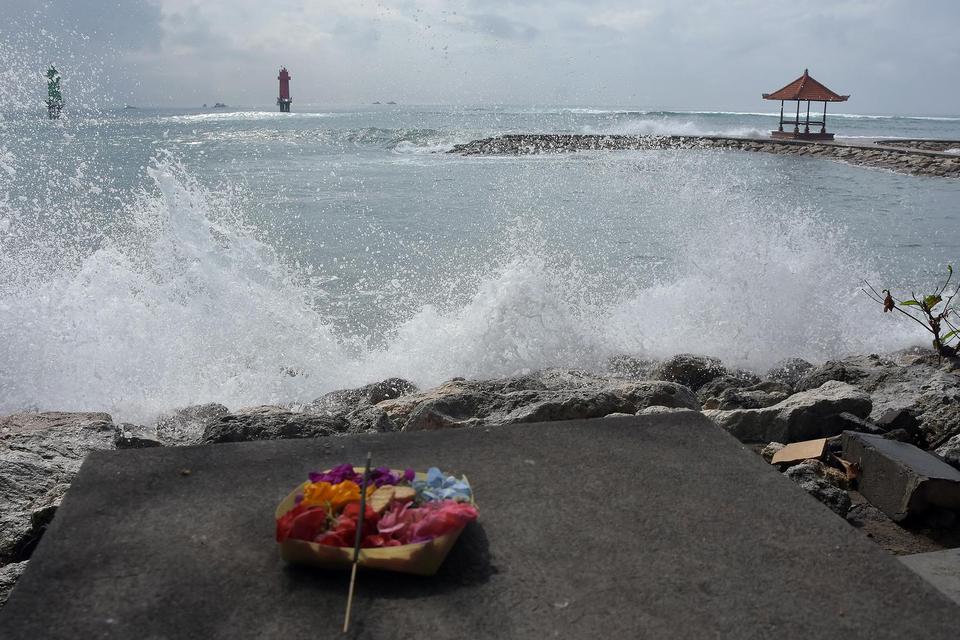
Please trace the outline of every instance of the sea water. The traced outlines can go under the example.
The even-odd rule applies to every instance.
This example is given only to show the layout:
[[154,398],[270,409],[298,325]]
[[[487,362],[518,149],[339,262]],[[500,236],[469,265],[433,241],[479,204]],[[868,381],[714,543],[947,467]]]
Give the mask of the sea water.
[[[446,153],[453,145],[486,136],[523,132],[760,135],[775,127],[777,113],[661,112],[616,108],[367,105],[337,108],[296,105],[289,115],[270,108],[66,110],[59,121],[47,121],[41,109],[7,109],[0,118],[0,415],[24,409],[107,410],[118,420],[146,420],[179,406],[215,400],[231,407],[308,400],[330,391],[398,375],[429,386],[454,376],[491,377],[554,366],[600,368],[614,354],[654,358],[689,351],[721,357],[728,365],[762,370],[784,357],[799,356],[816,362],[850,353],[883,352],[927,341],[920,327],[883,311],[860,291],[863,281],[900,291],[928,289],[960,255],[960,180],[902,175],[823,159],[716,150],[608,152],[509,157],[467,157]],[[828,116],[831,129],[847,137],[960,137],[960,119],[847,115]]]

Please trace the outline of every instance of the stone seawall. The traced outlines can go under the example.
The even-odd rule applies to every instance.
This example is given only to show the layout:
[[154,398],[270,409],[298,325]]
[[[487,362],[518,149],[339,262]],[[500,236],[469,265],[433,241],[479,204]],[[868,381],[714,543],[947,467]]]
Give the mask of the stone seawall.
[[559,134],[518,134],[482,139],[455,146],[449,153],[465,155],[520,155],[605,150],[718,149],[722,149],[817,157],[837,160],[856,165],[880,168],[908,174],[960,178],[960,155],[947,154],[940,151],[919,148],[920,142],[933,146],[954,145],[960,147],[960,142],[946,141],[905,141],[914,145],[893,146],[893,140],[858,144],[839,142],[816,142],[709,136],[696,137]]

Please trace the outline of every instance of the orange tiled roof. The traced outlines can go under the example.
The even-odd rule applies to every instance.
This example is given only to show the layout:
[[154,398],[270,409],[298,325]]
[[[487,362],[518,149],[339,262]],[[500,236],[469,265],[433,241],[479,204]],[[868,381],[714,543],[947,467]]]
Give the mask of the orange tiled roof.
[[786,86],[772,93],[761,95],[766,100],[778,100],[828,102],[842,102],[848,99],[850,95],[839,95],[811,77],[805,68],[803,75]]

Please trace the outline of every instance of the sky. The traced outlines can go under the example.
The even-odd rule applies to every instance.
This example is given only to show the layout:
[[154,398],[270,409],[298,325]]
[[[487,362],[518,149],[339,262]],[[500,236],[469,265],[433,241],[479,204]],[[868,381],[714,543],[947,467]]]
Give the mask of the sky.
[[853,95],[843,112],[953,115],[960,111],[960,36],[960,0],[601,0],[119,0],[0,0],[0,47],[7,76],[21,74],[18,65],[40,65],[56,58],[66,78],[82,78],[88,100],[150,106],[192,106],[219,101],[238,106],[272,106],[277,96],[277,69],[284,64],[291,74],[295,105],[349,105],[392,100],[405,104],[627,106],[665,109],[771,111],[759,94],[779,89],[809,68],[811,74],[836,92]]

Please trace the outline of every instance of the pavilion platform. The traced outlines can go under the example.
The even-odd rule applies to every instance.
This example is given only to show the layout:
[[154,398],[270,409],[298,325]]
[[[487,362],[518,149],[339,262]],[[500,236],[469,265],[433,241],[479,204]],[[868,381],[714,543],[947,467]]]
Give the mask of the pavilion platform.
[[[922,637],[928,640],[956,639],[960,608],[699,413],[679,413],[519,426],[104,452],[90,454],[0,616],[0,636],[6,640],[44,638],[435,638],[833,638]],[[362,459],[370,450],[375,465],[426,467],[432,464],[470,477],[480,509],[480,522],[470,524],[437,576],[428,578],[360,571],[350,634],[340,634],[349,574],[284,566],[274,543],[273,508],[311,470]]]

